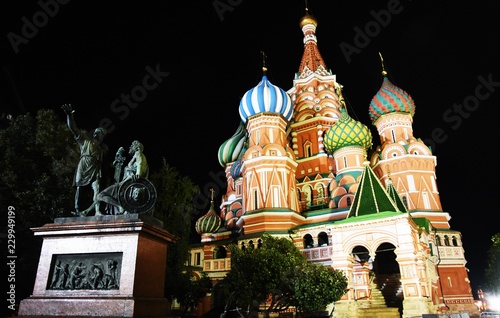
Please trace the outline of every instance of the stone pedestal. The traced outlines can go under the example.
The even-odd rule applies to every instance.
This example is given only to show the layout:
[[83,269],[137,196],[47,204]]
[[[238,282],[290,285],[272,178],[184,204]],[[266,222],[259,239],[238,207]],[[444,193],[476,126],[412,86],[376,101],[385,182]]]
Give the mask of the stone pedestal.
[[174,241],[174,237],[162,228],[159,221],[151,217],[135,214],[86,217],[60,218],[49,224],[33,229],[35,235],[43,237],[43,242],[33,294],[28,298],[21,301],[19,309],[19,316],[62,316],[67,317],[76,316],[99,317],[167,317],[170,309],[169,303],[164,297],[164,283],[166,267],[167,244]]

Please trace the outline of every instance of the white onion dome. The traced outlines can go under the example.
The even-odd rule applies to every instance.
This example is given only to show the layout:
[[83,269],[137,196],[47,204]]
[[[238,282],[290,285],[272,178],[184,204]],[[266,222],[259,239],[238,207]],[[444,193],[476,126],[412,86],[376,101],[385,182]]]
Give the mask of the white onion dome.
[[272,84],[268,79],[266,75],[264,75],[258,85],[246,92],[240,102],[239,111],[243,123],[246,123],[248,118],[257,114],[266,112],[273,113],[277,113],[283,115],[288,122],[291,119],[293,110],[291,99],[289,95],[282,89]]

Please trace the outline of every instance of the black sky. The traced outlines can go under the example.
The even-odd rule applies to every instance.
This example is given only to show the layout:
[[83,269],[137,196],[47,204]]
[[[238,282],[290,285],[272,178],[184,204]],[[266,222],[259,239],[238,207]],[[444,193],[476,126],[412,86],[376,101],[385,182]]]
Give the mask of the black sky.
[[[121,146],[127,147],[134,138],[143,143],[152,168],[159,166],[162,158],[203,188],[213,181],[209,174],[222,171],[217,159],[218,147],[233,134],[239,123],[238,107],[241,96],[261,79],[261,50],[267,54],[268,77],[272,83],[288,91],[299,66],[303,47],[299,20],[305,14],[303,0],[129,1],[42,1],[1,2],[0,6],[2,75],[0,79],[0,105],[4,111],[16,114],[43,108],[55,109],[64,118],[60,105],[71,102],[77,110],[76,119],[80,128],[91,129],[106,122],[113,127],[106,141],[113,154]],[[437,159],[437,176],[443,209],[451,214],[451,228],[461,231],[473,287],[481,285],[491,236],[500,231],[495,221],[497,210],[494,198],[499,191],[496,150],[494,139],[500,96],[499,2],[495,1],[360,1],[309,0],[310,11],[318,20],[317,36],[319,49],[326,63],[343,86],[351,115],[373,129],[368,119],[368,105],[381,84],[381,66],[378,52],[382,53],[391,81],[409,93],[415,101],[414,135],[432,145]],[[346,48],[356,48],[355,53],[346,54]],[[380,144],[374,133],[374,145]]]

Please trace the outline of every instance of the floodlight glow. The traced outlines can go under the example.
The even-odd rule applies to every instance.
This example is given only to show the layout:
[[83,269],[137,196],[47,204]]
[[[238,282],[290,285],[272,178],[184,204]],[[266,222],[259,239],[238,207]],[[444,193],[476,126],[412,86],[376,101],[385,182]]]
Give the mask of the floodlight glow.
[[492,296],[487,296],[487,300],[488,308],[491,310],[496,311],[500,311],[500,297],[496,295],[490,295]]

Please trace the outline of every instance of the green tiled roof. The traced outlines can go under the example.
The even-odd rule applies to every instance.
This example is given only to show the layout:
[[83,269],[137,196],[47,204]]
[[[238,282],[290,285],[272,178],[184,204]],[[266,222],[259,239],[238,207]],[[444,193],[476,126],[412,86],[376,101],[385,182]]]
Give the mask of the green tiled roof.
[[386,191],[387,191],[389,195],[396,204],[400,211],[404,212],[408,212],[407,208],[403,202],[397,191],[392,182],[393,181],[389,179],[389,180]]
[[364,169],[362,178],[358,189],[355,194],[354,201],[349,210],[348,218],[355,217],[380,214],[382,212],[394,212],[403,213],[396,203],[386,191],[381,183],[367,162]]

